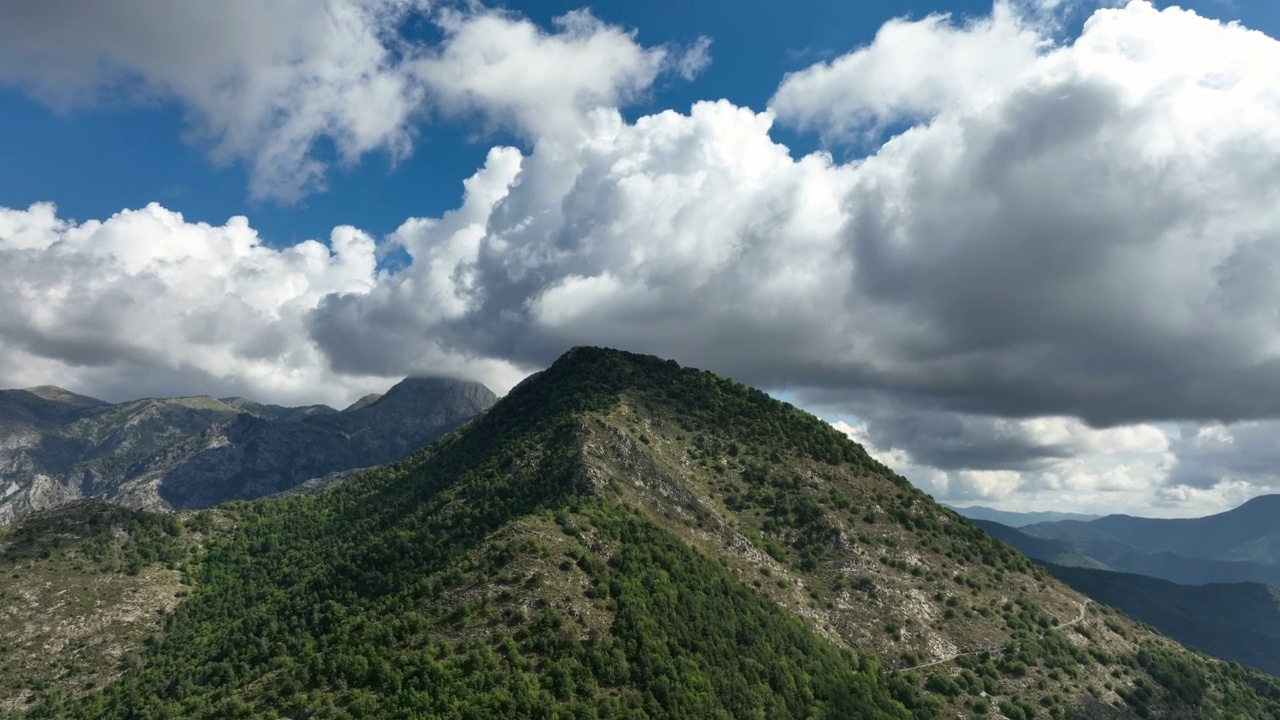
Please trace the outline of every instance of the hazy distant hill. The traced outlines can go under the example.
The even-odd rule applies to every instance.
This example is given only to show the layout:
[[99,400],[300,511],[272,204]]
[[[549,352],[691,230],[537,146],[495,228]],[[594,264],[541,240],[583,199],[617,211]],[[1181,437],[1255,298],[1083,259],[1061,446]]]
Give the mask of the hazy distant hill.
[[1273,495],[1256,498],[1230,511],[1202,518],[1182,519],[1154,519],[1114,515],[1087,522],[1064,521],[1033,524],[1019,528],[1023,533],[1043,539],[1059,541],[1071,553],[1089,556],[1116,570],[1146,575],[1186,584],[1217,582],[1258,582],[1280,585],[1280,497]]
[[[1229,511],[1201,518],[1173,519],[1157,519],[1133,517],[1125,515],[1111,515],[1089,522],[1092,528],[1146,553],[1168,552],[1187,557],[1268,565],[1280,564],[1280,494],[1255,498]],[[1046,537],[1052,528],[1036,526],[1032,532]]]
[[1067,589],[1041,568],[909,485],[828,424],[753,389],[661,359],[579,347],[508,394],[486,414],[408,458],[317,494],[275,497],[177,516],[159,516],[82,503],[38,514],[0,534],[0,707],[44,717],[572,718],[1116,718],[1280,718],[1280,683],[1239,667],[1210,661]]
[[1012,546],[1020,552],[1033,559],[1068,567],[1080,567],[1104,570],[1112,570],[1109,566],[1093,557],[1082,553],[1073,545],[1064,541],[1040,538],[1029,535],[1009,526],[991,521],[974,519],[973,523],[993,537]]
[[[1095,558],[1081,553],[1079,544],[1068,541],[1035,537],[1017,529],[991,522],[974,521],[987,533],[1040,561],[1059,579],[1095,600],[1115,607],[1180,641],[1223,659],[1237,661],[1274,674],[1280,674],[1280,588],[1255,582],[1196,584],[1179,584],[1143,574],[1120,572]],[[1163,570],[1175,575],[1191,573],[1188,567],[1217,568],[1220,574],[1226,574],[1219,563],[1189,558],[1169,560],[1170,555],[1148,556],[1138,554],[1154,567],[1153,557],[1162,557],[1171,564]]]
[[338,471],[383,464],[407,454],[489,407],[496,397],[481,385],[445,379],[410,378],[396,385],[383,396],[367,398],[342,413],[322,405],[294,408],[260,404],[243,398],[186,397],[137,400],[114,405],[51,387],[0,391],[0,525],[28,513],[81,498],[99,498],[139,508],[156,509],[202,507],[234,498],[247,499],[285,490],[304,481]]
[[1196,586],[1181,585],[1140,575],[1047,565],[1048,569],[1055,577],[1097,601],[1118,608],[1135,619],[1147,623],[1180,642],[1222,659],[1238,662],[1280,676],[1280,588],[1256,583],[1211,584]]
[[1096,519],[1101,516],[1087,514],[1046,511],[1032,512],[1020,512],[1004,511],[978,505],[963,507],[945,505],[964,516],[971,519],[995,522],[1012,527],[1021,527],[1037,523],[1070,520],[1086,521]]

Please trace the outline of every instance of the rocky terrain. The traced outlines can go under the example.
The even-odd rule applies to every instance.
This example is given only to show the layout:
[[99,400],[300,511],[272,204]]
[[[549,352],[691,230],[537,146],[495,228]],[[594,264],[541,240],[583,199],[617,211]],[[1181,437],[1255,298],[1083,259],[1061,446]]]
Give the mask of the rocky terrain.
[[281,491],[336,472],[384,464],[411,452],[488,408],[497,398],[480,384],[437,378],[408,378],[382,395],[365,397],[342,412],[325,406],[290,408],[261,404],[246,399],[206,397],[152,398],[112,404],[49,386],[0,392],[0,525],[35,511],[86,497],[154,511],[204,507],[231,499],[249,499]]

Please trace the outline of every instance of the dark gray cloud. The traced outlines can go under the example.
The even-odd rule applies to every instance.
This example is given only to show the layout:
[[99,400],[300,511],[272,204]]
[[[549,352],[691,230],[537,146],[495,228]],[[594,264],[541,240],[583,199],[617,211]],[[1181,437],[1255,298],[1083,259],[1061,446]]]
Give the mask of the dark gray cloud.
[[1065,431],[1059,438],[1038,436],[1022,423],[986,416],[970,416],[946,412],[901,412],[900,406],[896,412],[869,412],[859,416],[868,426],[867,438],[877,447],[905,449],[916,463],[944,470],[1006,470],[1029,471],[1043,468],[1050,462],[1086,454],[1083,439],[1069,436]]
[[1180,485],[1203,490],[1213,488],[1221,483],[1242,483],[1273,491],[1280,490],[1280,421],[1262,421],[1233,424],[1229,426],[1215,425],[1200,426],[1188,425],[1182,428],[1182,436],[1174,442],[1173,447],[1177,460],[1170,474],[1170,485]]

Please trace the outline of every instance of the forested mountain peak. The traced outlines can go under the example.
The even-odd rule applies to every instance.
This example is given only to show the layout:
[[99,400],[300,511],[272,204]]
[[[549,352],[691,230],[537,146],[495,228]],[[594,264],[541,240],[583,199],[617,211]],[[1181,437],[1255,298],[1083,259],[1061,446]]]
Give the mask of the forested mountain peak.
[[[746,386],[655,358],[595,348],[576,348],[465,426],[408,458],[316,495],[268,498],[195,513],[158,532],[141,516],[95,538],[133,558],[131,547],[181,547],[187,596],[153,620],[156,633],[113,676],[91,684],[10,660],[7,687],[13,707],[67,717],[244,716],[274,713],[292,717],[723,717],[933,718],[942,716],[1069,717],[1280,717],[1279,688],[1259,675],[1204,659],[1061,586],[1042,569],[918,491],[824,422]],[[18,571],[28,578],[54,567],[92,573],[90,545],[70,543]],[[42,682],[58,692],[38,699],[25,689]]]

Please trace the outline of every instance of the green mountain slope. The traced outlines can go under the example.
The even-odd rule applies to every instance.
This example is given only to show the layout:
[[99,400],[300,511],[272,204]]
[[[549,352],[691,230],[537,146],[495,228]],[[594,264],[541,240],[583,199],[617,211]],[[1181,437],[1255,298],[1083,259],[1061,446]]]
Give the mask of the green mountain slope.
[[1077,552],[1071,542],[1035,537],[995,522],[975,521],[976,525],[995,538],[1042,562],[1055,577],[1098,602],[1112,606],[1187,645],[1224,660],[1239,662],[1275,675],[1280,675],[1280,588],[1251,582],[1186,585],[1144,575],[1117,571]]
[[[411,457],[320,494],[237,503],[185,517],[172,540],[193,589],[103,683],[91,688],[56,673],[41,674],[43,694],[8,701],[32,716],[87,717],[539,717],[1009,717],[1280,717],[1280,690],[1272,680],[1201,657],[1083,598],[1008,547],[916,491],[828,425],[755,390],[654,358],[580,347],[518,387],[486,414]],[[74,544],[26,566],[25,574],[79,552]]]

